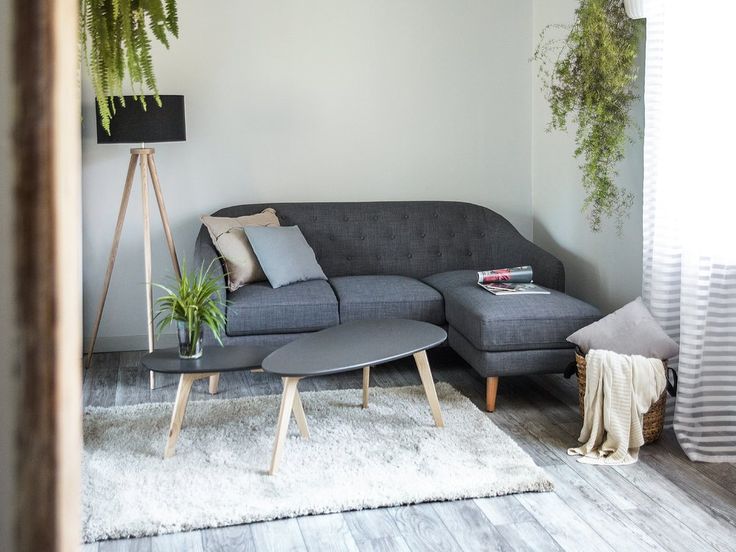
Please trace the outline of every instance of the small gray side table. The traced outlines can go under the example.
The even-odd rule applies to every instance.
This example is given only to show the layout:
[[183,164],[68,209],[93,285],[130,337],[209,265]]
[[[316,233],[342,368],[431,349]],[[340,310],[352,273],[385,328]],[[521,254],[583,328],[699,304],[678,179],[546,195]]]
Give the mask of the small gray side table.
[[[260,369],[263,359],[274,351],[275,347],[255,346],[232,346],[228,347],[206,346],[200,359],[180,359],[178,353],[178,348],[161,349],[143,356],[141,363],[148,370],[161,373],[180,374],[180,378],[170,425],[167,443],[165,448],[164,459],[173,456],[180,431],[192,385],[197,380],[211,378],[209,390],[212,395],[216,393],[220,373],[225,372],[250,369]],[[301,399],[297,396],[294,400],[294,413],[300,428],[306,428],[306,421],[301,404]]]

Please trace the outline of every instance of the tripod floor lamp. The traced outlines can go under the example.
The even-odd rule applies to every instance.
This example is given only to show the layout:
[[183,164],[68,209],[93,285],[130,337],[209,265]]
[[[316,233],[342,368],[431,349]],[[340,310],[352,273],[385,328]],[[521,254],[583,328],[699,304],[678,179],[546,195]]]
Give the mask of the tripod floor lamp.
[[[146,96],[147,109],[145,111],[140,102],[131,96],[125,96],[125,107],[118,106],[110,123],[110,134],[103,130],[97,109],[97,144],[140,143],[140,147],[130,149],[131,155],[119,210],[99,304],[87,355],[86,366],[90,367],[114,267],[124,221],[136,171],[139,166],[142,198],[145,274],[148,348],[150,353],[154,348],[153,305],[148,175],[150,177],[174,271],[177,277],[181,276],[177,255],[154,159],[155,148],[145,147],[145,143],[158,142],[185,141],[186,134],[184,97],[177,95],[161,95],[162,107],[158,106],[152,96]],[[150,371],[150,387],[154,388],[154,373]]]

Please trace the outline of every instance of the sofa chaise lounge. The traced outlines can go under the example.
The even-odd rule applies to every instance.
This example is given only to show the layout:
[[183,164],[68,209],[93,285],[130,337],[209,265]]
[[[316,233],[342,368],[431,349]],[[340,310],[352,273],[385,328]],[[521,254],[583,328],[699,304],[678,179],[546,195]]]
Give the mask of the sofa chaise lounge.
[[[212,216],[236,217],[258,213],[267,207],[274,208],[282,225],[298,225],[329,280],[306,281],[274,289],[266,282],[251,283],[227,295],[225,344],[260,344],[281,345],[305,333],[312,332],[350,320],[388,318],[418,319],[448,328],[448,344],[486,380],[486,408],[493,412],[499,376],[562,372],[574,357],[574,350],[565,337],[601,317],[597,308],[564,293],[565,278],[563,265],[557,258],[524,238],[504,217],[484,207],[461,202],[404,202],[314,203],[285,203],[241,205],[221,209]],[[550,295],[495,296],[477,286],[477,270],[531,264],[535,283],[550,289]],[[207,231],[203,225],[195,243],[196,267],[219,257]],[[215,267],[225,279],[223,264],[215,262]]]

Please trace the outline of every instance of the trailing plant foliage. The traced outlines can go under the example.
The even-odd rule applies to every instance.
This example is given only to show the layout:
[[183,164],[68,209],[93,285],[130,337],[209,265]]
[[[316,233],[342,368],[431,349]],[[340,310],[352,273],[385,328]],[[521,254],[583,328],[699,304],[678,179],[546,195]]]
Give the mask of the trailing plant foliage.
[[153,284],[167,293],[156,300],[157,309],[156,316],[158,320],[157,328],[158,334],[175,322],[182,322],[186,324],[192,344],[196,344],[200,334],[200,330],[203,325],[209,328],[217,341],[222,345],[221,336],[225,328],[225,321],[224,308],[227,304],[223,298],[225,288],[220,277],[212,275],[211,270],[214,262],[220,262],[215,258],[205,270],[203,263],[197,271],[189,272],[183,265],[181,278],[175,280],[175,286],[169,287],[159,284]]
[[135,97],[146,109],[145,88],[154,95],[157,105],[161,105],[154,73],[151,52],[152,36],[168,48],[169,36],[178,37],[178,17],[176,0],[81,0],[81,53],[89,72],[100,112],[102,124],[106,131],[110,132],[110,120],[115,112],[115,97],[119,98],[121,105],[125,106],[122,88],[127,73]]
[[[577,123],[575,158],[581,158],[582,181],[586,195],[583,206],[593,231],[599,231],[604,217],[615,217],[620,231],[633,201],[633,195],[616,184],[616,166],[623,158],[630,128],[635,127],[630,115],[631,105],[638,97],[634,87],[638,72],[636,60],[642,24],[627,17],[621,0],[581,0],[572,27],[555,25],[544,28],[533,59],[540,63],[539,73],[544,85],[553,116],[548,129],[565,130],[569,121]],[[563,40],[547,38],[549,31],[561,28],[570,31]]]

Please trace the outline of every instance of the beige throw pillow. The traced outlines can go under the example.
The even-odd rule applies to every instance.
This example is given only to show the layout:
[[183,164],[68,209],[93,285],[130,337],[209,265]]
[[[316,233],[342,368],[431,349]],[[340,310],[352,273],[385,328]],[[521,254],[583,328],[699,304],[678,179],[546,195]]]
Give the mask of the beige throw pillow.
[[278,227],[280,224],[273,208],[267,208],[260,213],[253,215],[234,218],[226,217],[202,216],[201,220],[207,228],[213,243],[224,260],[228,274],[228,284],[230,291],[234,291],[246,284],[267,279],[256,256],[244,232],[244,228],[250,226],[259,226]]

